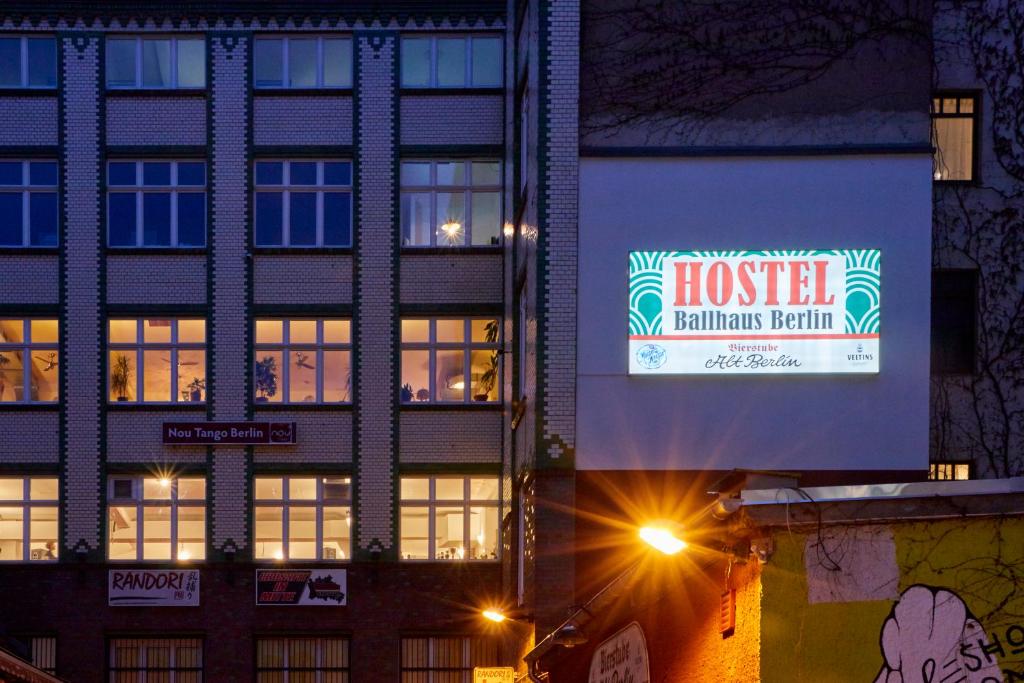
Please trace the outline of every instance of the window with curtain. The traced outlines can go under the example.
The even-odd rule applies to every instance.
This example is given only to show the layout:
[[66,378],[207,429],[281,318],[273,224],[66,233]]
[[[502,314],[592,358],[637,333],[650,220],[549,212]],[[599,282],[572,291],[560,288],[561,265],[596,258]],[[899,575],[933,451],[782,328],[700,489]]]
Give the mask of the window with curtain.
[[161,36],[145,37],[112,37],[107,38],[105,59],[106,65],[106,84],[108,89],[201,89],[206,87],[206,43],[203,37],[165,37]]
[[936,94],[932,101],[932,117],[934,156],[934,179],[939,182],[952,181],[972,181],[977,167],[977,149],[975,137],[977,129],[978,115],[978,97],[974,95],[958,95]]
[[350,37],[304,36],[258,36],[254,42],[253,73],[254,87],[258,89],[304,88],[352,88],[352,41]]
[[436,637],[417,637],[403,638],[401,642],[401,683],[473,683],[473,667],[491,667],[500,665],[497,640],[474,636],[440,636]]
[[336,637],[265,637],[257,639],[256,652],[256,683],[349,683],[349,639]]
[[203,640],[196,638],[114,638],[109,641],[109,683],[201,683],[203,679]]

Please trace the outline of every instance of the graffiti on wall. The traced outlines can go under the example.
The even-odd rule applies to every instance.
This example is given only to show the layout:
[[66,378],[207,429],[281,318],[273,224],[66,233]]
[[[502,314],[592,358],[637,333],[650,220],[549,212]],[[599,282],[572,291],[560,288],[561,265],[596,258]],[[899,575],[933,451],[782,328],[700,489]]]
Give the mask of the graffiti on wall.
[[962,599],[950,590],[917,584],[909,587],[902,593],[883,624],[880,635],[880,644],[884,660],[875,683],[908,683],[912,681],[926,683],[998,683],[1024,681],[1024,676],[1011,670],[1001,670],[995,657],[1024,653],[1024,626],[1014,625],[1006,629],[1001,638],[997,632],[990,639],[981,623],[973,616]]

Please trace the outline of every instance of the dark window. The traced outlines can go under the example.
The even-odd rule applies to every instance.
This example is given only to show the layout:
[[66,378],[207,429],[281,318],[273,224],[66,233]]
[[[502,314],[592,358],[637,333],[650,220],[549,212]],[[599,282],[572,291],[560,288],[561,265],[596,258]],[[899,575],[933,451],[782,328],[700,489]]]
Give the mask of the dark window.
[[108,670],[110,683],[153,681],[165,683],[201,683],[203,676],[202,640],[191,638],[148,638],[144,639],[118,638],[110,641]]
[[974,95],[954,95],[941,93],[933,96],[932,113],[934,157],[934,179],[939,182],[952,181],[971,181],[975,179],[977,164],[977,148],[975,139],[977,134],[978,98]]
[[0,164],[0,247],[56,247],[58,243],[58,174],[56,161],[20,161],[2,160]]
[[257,640],[257,683],[302,683],[306,682],[349,683],[349,651],[347,638],[326,638],[304,637],[300,638],[261,638]]
[[479,666],[496,666],[498,662],[497,641],[478,637],[451,636],[453,637],[433,637],[403,638],[401,644],[401,683],[470,683],[473,679],[473,668]]
[[969,374],[975,372],[977,273],[973,270],[937,270],[933,272],[931,318],[932,324],[931,355],[931,372],[939,374]]

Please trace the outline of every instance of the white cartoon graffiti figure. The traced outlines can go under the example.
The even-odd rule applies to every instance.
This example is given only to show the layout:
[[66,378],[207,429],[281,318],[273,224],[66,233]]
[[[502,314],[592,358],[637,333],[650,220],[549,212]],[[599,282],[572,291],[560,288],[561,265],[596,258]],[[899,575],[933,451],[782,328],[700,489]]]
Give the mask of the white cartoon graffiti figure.
[[874,683],[1003,683],[1004,679],[990,647],[984,630],[957,595],[945,589],[916,584],[906,589],[898,599],[882,628],[880,642],[884,662]]

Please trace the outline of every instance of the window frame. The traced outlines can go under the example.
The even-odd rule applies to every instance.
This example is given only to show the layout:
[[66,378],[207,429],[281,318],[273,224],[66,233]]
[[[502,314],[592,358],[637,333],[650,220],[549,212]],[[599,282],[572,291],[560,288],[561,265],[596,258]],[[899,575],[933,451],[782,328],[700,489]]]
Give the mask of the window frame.
[[[164,477],[147,474],[121,474],[109,476],[107,480],[106,514],[103,521],[107,525],[106,542],[106,561],[114,564],[129,563],[186,563],[190,566],[195,563],[205,562],[208,558],[210,537],[205,526],[209,523],[209,482],[206,474],[169,474]],[[136,549],[134,558],[112,558],[111,553],[113,537],[109,530],[111,510],[119,507],[134,507],[136,515]],[[144,512],[145,508],[167,508],[169,515],[169,532],[170,558],[145,558],[145,521]],[[179,557],[178,511],[182,508],[200,508],[204,511],[203,528],[203,557]],[[180,480],[203,480],[203,498],[179,499],[179,484]],[[146,498],[144,481],[148,479],[158,480],[168,478],[168,498]],[[130,498],[116,497],[115,481],[132,481],[132,494]]]
[[[451,682],[452,674],[458,674],[461,679],[460,683],[472,683],[474,666],[498,666],[500,662],[500,646],[494,639],[479,635],[454,633],[439,635],[402,635],[400,640],[399,663],[399,680],[403,683],[407,680],[406,674],[410,674],[411,680],[420,683],[437,683],[438,679]],[[439,659],[437,645],[439,640],[455,640],[461,640],[461,661],[459,666],[442,666],[437,663]],[[426,641],[427,653],[427,666],[406,666],[406,643],[412,641]],[[473,659],[474,640],[481,646],[494,648],[494,660],[488,664]]]
[[[170,683],[178,683],[182,679],[178,674],[190,674],[186,678],[190,681],[205,679],[205,645],[203,637],[149,637],[145,636],[137,637],[126,636],[124,637],[107,637],[107,651],[105,660],[107,673],[106,680],[113,683],[123,680],[118,674],[134,673],[136,681],[140,678],[138,674],[153,672],[167,673],[166,678],[157,677]],[[122,668],[116,665],[115,649],[120,643],[133,644],[138,654],[139,667]],[[169,663],[168,668],[147,668],[146,663],[150,645],[164,645],[170,648]],[[199,646],[199,667],[180,667],[176,665],[178,658],[178,648],[184,645]],[[148,674],[143,680],[149,680]]]
[[[185,315],[179,316],[120,316],[114,315],[106,319],[107,405],[184,405],[205,406],[209,400],[206,384],[209,377],[209,356],[207,347],[209,342],[209,321],[206,317]],[[203,351],[203,394],[200,401],[179,399],[178,373],[172,370],[178,366],[178,354],[182,351]],[[145,351],[167,351],[169,358],[167,370],[170,374],[170,401],[152,400],[145,400]],[[134,353],[135,365],[134,370],[136,398],[122,401],[113,396],[112,377],[113,371],[112,362],[113,354],[118,351]],[[169,320],[171,324],[171,340],[166,342],[144,342],[145,320]],[[136,337],[134,342],[113,342],[110,338],[110,326],[112,321],[136,321]],[[179,342],[179,321],[196,321],[203,320],[205,338],[203,342]]]
[[[167,35],[163,34],[140,35],[109,33],[105,36],[104,47],[108,56],[110,41],[120,41],[135,40],[134,59],[134,85],[114,85],[110,83],[109,60],[105,69],[104,78],[104,87],[111,91],[154,90],[166,91],[175,90],[190,92],[203,92],[209,87],[207,73],[208,67],[207,42],[205,34],[181,34]],[[143,84],[143,57],[142,44],[146,41],[166,40],[170,42],[169,70],[171,78],[171,85],[164,86]],[[182,41],[202,42],[204,46],[203,57],[203,84],[199,86],[179,86],[178,59],[178,44]]]
[[[40,35],[16,34],[2,36],[2,38],[13,39],[19,39],[19,81],[20,85],[2,85],[0,89],[33,90],[45,91],[58,89],[60,68],[57,57],[57,40],[55,36],[46,34]],[[30,39],[46,39],[52,43],[54,68],[53,77],[53,85],[32,85],[29,81],[29,62],[28,45]]]
[[[352,478],[350,474],[316,474],[257,474],[253,476],[252,512],[253,526],[253,561],[257,563],[275,563],[284,562],[293,563],[314,562],[347,563],[352,561],[352,533],[351,529],[353,509]],[[315,542],[316,558],[291,558],[289,553],[290,535],[290,509],[299,508],[313,508],[316,512],[316,537]],[[256,532],[256,510],[260,508],[280,508],[282,512],[281,521],[281,558],[258,556],[256,546],[261,542]],[[342,550],[342,557],[332,559],[324,557],[324,508],[346,508],[347,529],[349,529],[348,548]],[[316,497],[312,499],[308,498],[291,498],[291,480],[314,479],[316,483]],[[325,498],[325,479],[343,479],[347,481],[349,496],[346,498],[336,500]],[[281,480],[281,498],[258,498],[256,492],[256,483],[258,479],[271,480]]]
[[[981,151],[979,143],[981,139],[981,124],[982,116],[980,108],[982,104],[981,92],[976,90],[939,90],[932,93],[931,97],[930,122],[933,150],[933,182],[940,185],[952,185],[961,184],[972,185],[980,183],[980,159]],[[964,119],[971,118],[972,157],[971,162],[971,179],[943,179],[939,177],[937,157],[940,152],[938,144],[936,123],[936,119]],[[957,99],[956,112],[935,111],[937,102],[940,109],[944,108],[944,102],[948,99]],[[973,100],[972,112],[967,113],[960,112],[961,100]]]
[[[972,480],[976,478],[976,470],[974,461],[970,460],[944,459],[929,461],[928,481],[961,481]],[[958,468],[963,466],[967,466],[967,478],[956,477]],[[942,468],[949,468],[950,477],[939,477]]]
[[[9,158],[0,160],[4,163],[20,163],[22,167],[21,171],[22,179],[20,185],[0,185],[0,193],[7,194],[21,194],[22,227],[21,244],[0,244],[0,249],[40,249],[57,250],[60,246],[62,227],[62,213],[60,209],[60,165],[57,159],[13,159]],[[33,244],[31,200],[33,194],[53,194],[56,202],[56,240],[54,244]],[[57,181],[54,185],[31,184],[31,165],[39,163],[53,164],[57,174]]]
[[[108,159],[106,166],[106,247],[111,250],[126,250],[139,249],[156,251],[174,249],[186,249],[205,250],[208,244],[209,222],[209,176],[206,159]],[[169,244],[145,244],[145,223],[144,200],[146,194],[168,194],[170,199],[170,209],[169,225],[170,235]],[[201,194],[203,199],[203,240],[201,245],[181,245],[179,230],[179,197],[183,194]],[[112,244],[111,201],[114,195],[135,195],[135,244],[117,245]],[[166,185],[145,185],[144,168],[146,163],[169,163],[171,181]],[[110,182],[110,172],[112,164],[135,164],[135,185],[115,185]],[[179,166],[183,164],[202,164],[204,172],[204,181],[202,185],[182,185],[179,181]]]
[[[310,35],[289,33],[290,34],[266,34],[253,36],[253,90],[258,91],[321,90],[352,90],[354,83],[354,60],[355,40],[352,34],[314,34]],[[297,39],[316,39],[316,84],[311,86],[307,85],[295,86],[290,85],[290,42]],[[255,69],[256,44],[260,42],[266,43],[275,40],[281,40],[281,85],[258,85]],[[347,41],[349,46],[348,85],[325,85],[325,40]]]
[[[400,36],[399,47],[399,90],[427,89],[443,91],[472,89],[476,90],[499,89],[504,87],[506,52],[502,33],[487,33],[473,32],[464,34],[452,33],[432,34],[404,33]],[[460,39],[464,41],[464,66],[463,83],[454,85],[438,85],[438,40]],[[500,47],[501,60],[498,69],[499,76],[496,83],[477,85],[473,85],[473,39],[496,40]],[[427,84],[406,84],[403,66],[404,62],[401,57],[407,40],[426,40],[430,42],[430,54],[429,75]]]
[[[407,195],[419,195],[428,194],[430,198],[430,242],[426,244],[404,243],[404,235],[400,234],[401,248],[410,250],[438,248],[468,250],[501,248],[504,238],[501,223],[505,201],[504,193],[505,165],[501,159],[471,157],[467,158],[401,158],[399,165],[399,214],[400,230],[404,231],[403,198]],[[437,214],[439,194],[463,195],[464,215],[463,244],[441,244],[438,233],[441,228]],[[497,214],[498,220],[497,231],[490,244],[473,244],[473,194],[496,194],[498,199]],[[406,184],[402,181],[402,167],[407,164],[429,164],[429,181],[428,185]],[[438,164],[464,164],[464,182],[460,184],[442,185],[437,182]],[[473,164],[497,164],[499,176],[496,184],[475,184],[472,177]]]
[[[255,638],[256,660],[254,664],[255,680],[259,683],[262,679],[261,674],[269,674],[271,679],[283,683],[291,683],[292,673],[313,674],[315,679],[319,683],[324,679],[323,674],[346,674],[346,680],[351,680],[351,638],[346,635],[313,635],[309,636],[285,635],[260,635]],[[294,641],[312,641],[316,644],[314,658],[317,663],[313,668],[305,667],[291,667],[289,662],[291,651],[289,644]],[[281,642],[283,646],[283,661],[281,667],[260,666],[261,647],[264,642]],[[344,643],[344,655],[345,667],[327,667],[323,664],[325,657],[325,646],[328,641],[338,641]]]
[[[451,406],[456,405],[497,406],[502,405],[504,385],[503,318],[499,315],[483,316],[479,315],[461,316],[410,316],[401,316],[399,323],[399,373],[400,379],[399,400],[402,407],[425,405]],[[454,351],[463,350],[463,400],[438,400],[437,373],[437,351]],[[401,367],[402,355],[407,351],[428,351],[428,385],[429,398],[425,400],[403,400],[404,374]],[[490,351],[497,354],[497,374],[495,379],[496,399],[476,402],[472,391],[472,355],[473,351]],[[437,321],[463,321],[463,342],[437,342]],[[474,321],[497,321],[498,338],[493,342],[482,342],[472,341],[472,325]],[[402,323],[406,321],[428,321],[428,341],[405,341],[402,337]]]
[[[501,531],[502,511],[501,484],[499,475],[481,474],[402,474],[399,478],[399,562],[421,563],[454,562],[491,563],[500,562],[502,558]],[[468,548],[472,546],[470,517],[473,508],[490,508],[496,511],[496,526],[491,532],[495,534],[494,543],[494,557],[475,558],[471,557],[438,557],[436,519],[437,508],[461,508],[463,519],[463,548]],[[405,558],[402,549],[404,538],[402,527],[403,511],[408,508],[425,508],[427,512],[427,558]],[[437,480],[463,480],[463,497],[459,499],[449,499],[437,498]],[[428,495],[427,499],[413,498],[405,498],[401,493],[401,483],[407,480],[428,480]],[[472,498],[472,482],[474,480],[493,480],[497,486],[496,498],[492,500],[476,499]]]
[[[354,165],[352,159],[340,158],[258,158],[253,161],[252,192],[252,246],[256,249],[283,249],[300,251],[304,250],[349,249],[353,248],[355,227],[354,222]],[[316,240],[314,244],[304,245],[291,244],[291,205],[289,199],[293,192],[315,194],[316,208]],[[325,244],[325,197],[327,193],[347,194],[349,198],[349,231],[347,244]],[[260,193],[279,193],[281,197],[281,244],[262,243],[258,241],[257,214],[257,200]],[[291,185],[291,163],[316,163],[317,181],[314,185],[303,184]],[[261,163],[282,163],[282,183],[278,185],[260,184],[257,180],[256,166]],[[325,163],[343,163],[349,165],[349,185],[326,185]]]
[[[22,353],[22,387],[23,397],[21,401],[0,401],[0,406],[49,405],[59,405],[61,401],[60,363],[65,362],[62,357],[60,335],[61,327],[59,319],[52,317],[26,316],[5,316],[0,313],[0,320],[20,321],[22,325],[22,342],[0,341],[0,358],[6,353]],[[31,379],[32,361],[35,353],[47,353],[52,354],[46,362],[55,361],[58,374],[56,378],[56,398],[48,401],[32,400]],[[57,336],[56,341],[36,342],[32,340],[32,325],[33,321],[52,322],[56,324]],[[0,362],[0,385],[4,384],[6,371]],[[27,386],[30,390],[25,392]]]
[[[254,376],[251,400],[256,407],[264,407],[268,405],[315,406],[350,406],[353,402],[353,393],[352,389],[353,369],[352,318],[348,317],[258,316],[253,319],[253,366],[251,370],[255,374],[260,353],[280,353],[282,361],[280,370],[278,394],[281,398],[276,401],[260,401]],[[316,365],[315,401],[290,401],[291,355],[304,351],[310,351],[314,354]],[[348,383],[348,399],[343,401],[333,401],[329,402],[324,400],[326,365],[324,361],[325,352],[331,351],[347,352],[349,372]],[[293,321],[308,322],[313,320],[316,324],[316,342],[291,342],[291,325]],[[282,322],[282,342],[259,342],[257,335],[257,325],[261,322]],[[325,342],[325,322],[348,322],[348,342]]]
[[[51,564],[59,562],[61,553],[60,536],[61,514],[61,504],[60,497],[61,483],[59,475],[53,474],[9,475],[0,475],[1,480],[21,480],[22,486],[22,499],[0,499],[0,508],[20,508],[22,512],[22,557],[17,559],[8,559],[0,556],[0,565],[21,564]],[[32,537],[31,532],[32,510],[40,508],[52,508],[56,516],[57,534],[54,539],[46,539],[55,541],[56,557],[51,559],[42,558],[32,559]],[[31,485],[33,480],[51,480],[57,484],[57,497],[53,499],[33,499],[31,495]]]

